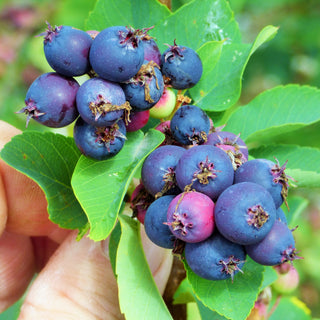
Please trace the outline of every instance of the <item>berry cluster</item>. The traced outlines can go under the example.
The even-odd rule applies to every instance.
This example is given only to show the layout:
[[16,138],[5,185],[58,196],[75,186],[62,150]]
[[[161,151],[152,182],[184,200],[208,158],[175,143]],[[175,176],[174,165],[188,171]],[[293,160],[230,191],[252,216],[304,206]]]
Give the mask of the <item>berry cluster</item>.
[[[169,115],[175,106],[175,94],[173,89],[187,89],[193,87],[199,80],[202,74],[202,63],[196,52],[188,47],[176,45],[176,41],[161,54],[156,42],[148,33],[151,28],[138,29],[122,26],[113,26],[100,31],[90,31],[86,32],[69,26],[57,26],[53,27],[47,22],[48,29],[39,35],[44,37],[44,52],[47,61],[54,71],[40,75],[31,85],[26,93],[25,106],[17,113],[25,113],[27,117],[27,125],[31,118],[44,125],[55,128],[67,126],[75,121],[73,133],[75,142],[79,149],[84,155],[100,160],[108,159],[118,153],[122,148],[125,142],[127,132],[140,129],[147,123],[150,116],[159,119]],[[76,78],[87,74],[89,78],[80,85]]]
[[286,163],[281,167],[279,163],[264,159],[248,160],[248,148],[239,135],[214,127],[207,114],[196,105],[184,104],[173,115],[172,119],[162,124],[157,128],[166,134],[166,142],[157,148],[145,159],[141,171],[141,181],[132,195],[131,204],[134,214],[144,226],[147,235],[157,246],[172,249],[174,253],[181,254],[190,268],[199,276],[211,280],[233,279],[236,273],[241,272],[247,255],[260,264],[270,266],[278,265],[298,259],[292,231],[288,226],[285,215],[280,206],[286,204],[290,177],[285,174]]

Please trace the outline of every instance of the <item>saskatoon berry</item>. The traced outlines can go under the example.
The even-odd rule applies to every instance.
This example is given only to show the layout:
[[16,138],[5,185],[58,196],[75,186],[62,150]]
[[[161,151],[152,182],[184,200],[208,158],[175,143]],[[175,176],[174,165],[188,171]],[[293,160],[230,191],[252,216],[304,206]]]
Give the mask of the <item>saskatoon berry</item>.
[[26,106],[16,113],[25,113],[27,116],[27,126],[31,118],[44,125],[50,127],[57,128],[66,126],[70,124],[77,118],[79,114],[76,107],[76,95],[79,88],[79,84],[75,79],[64,76],[54,72],[50,72],[41,75],[33,81],[26,94],[25,104]]
[[160,124],[155,127],[155,129],[161,132],[165,135],[165,138],[161,145],[175,145],[182,146],[182,144],[176,141],[173,136],[170,127],[170,120],[165,120],[167,121],[160,122]]
[[141,39],[142,41],[141,43],[143,47],[144,51],[144,59],[149,61],[153,61],[159,66],[160,66],[161,60],[161,54],[159,49],[154,39],[147,35]]
[[185,248],[185,254],[186,262],[193,272],[203,278],[210,280],[223,280],[231,278],[233,280],[235,274],[239,272],[245,263],[246,254],[243,246],[229,241],[216,231],[207,239],[198,243],[186,243]]
[[107,80],[118,82],[123,82],[128,80],[134,76],[138,72],[144,61],[144,49],[140,42],[139,31],[128,27],[120,26],[112,26],[100,31],[93,41],[89,55],[89,59],[93,69],[99,76]]
[[184,241],[193,243],[203,241],[211,235],[214,229],[214,214],[215,206],[213,201],[207,195],[194,191],[184,192],[176,196],[169,205],[167,212],[167,223],[171,231],[175,236],[175,237]]
[[207,141],[203,144],[213,145],[225,151],[229,156],[235,170],[245,162],[248,160],[248,149],[246,145],[242,139],[240,139],[239,135],[236,135],[233,133],[225,131],[221,131],[217,132],[210,133],[207,137]]
[[128,105],[126,101],[124,92],[119,84],[109,81],[103,79],[98,77],[94,77],[89,79],[82,84],[79,89],[76,97],[77,107],[81,117],[88,123],[94,126],[109,126],[123,116],[125,109],[129,109]]
[[242,183],[234,184],[223,191],[216,202],[215,219],[216,226],[221,234],[230,241],[244,245],[253,244],[262,240],[270,231],[276,219],[276,209],[271,195],[263,186],[250,182],[244,182]]
[[200,79],[203,71],[202,63],[197,53],[192,49],[188,47],[177,45],[175,41],[173,46],[169,45],[169,47],[161,56],[161,71],[165,77],[169,78],[169,84],[176,89],[187,89],[192,87],[196,85]]
[[171,131],[173,136],[176,140],[182,144],[187,145],[201,144],[205,142],[210,129],[210,120],[207,114],[200,108],[194,105],[183,105],[175,112],[171,120],[170,125]]
[[136,75],[128,81],[122,85],[126,98],[132,107],[134,111],[141,111],[148,110],[156,104],[160,99],[164,89],[164,84],[162,75],[160,71],[159,66],[152,61],[145,60],[144,63]]
[[176,96],[172,88],[165,87],[162,95],[160,99],[150,110],[150,115],[152,118],[161,119],[165,118],[169,116],[170,116],[174,109],[176,102]]
[[269,266],[273,266],[298,259],[296,250],[295,246],[295,242],[292,234],[292,230],[289,229],[287,225],[277,219],[270,231],[260,242],[253,244],[245,246],[247,254],[256,262],[260,264]]
[[195,146],[185,151],[181,157],[176,167],[176,177],[177,183],[180,189],[184,191],[185,187],[194,189],[205,194],[215,201],[221,193],[223,191],[233,183],[234,175],[234,170],[227,154],[219,148],[209,145],[201,145],[199,146]]
[[148,122],[150,114],[149,115],[149,110],[144,110],[146,111],[134,112],[136,111],[131,111],[129,117],[129,121],[126,125],[126,128],[127,132],[137,131],[138,130],[144,127]]
[[134,218],[136,217],[140,223],[144,224],[144,220],[146,212],[151,203],[156,199],[147,191],[142,183],[139,183],[134,190],[130,198],[130,208],[132,209],[133,213],[132,217]]
[[126,137],[126,131],[124,121],[120,120],[110,126],[104,127],[96,127],[91,125],[87,123],[80,117],[76,121],[74,128],[74,139],[77,146],[83,155],[99,160],[104,160],[109,158],[117,154],[122,148],[124,144]]
[[174,249],[175,236],[171,232],[168,225],[164,224],[167,220],[167,212],[169,205],[175,196],[173,195],[165,195],[155,200],[148,208],[145,215],[144,224],[145,230],[148,237],[152,242],[161,247],[170,249]]
[[253,182],[261,185],[269,191],[273,198],[277,209],[280,207],[284,200],[286,201],[289,186],[288,182],[288,178],[285,174],[285,169],[286,163],[280,167],[279,162],[275,163],[269,160],[265,159],[254,159],[245,163],[236,170],[235,175],[235,179],[234,183],[245,182]]
[[142,182],[149,193],[156,197],[166,194],[177,194],[182,191],[177,187],[175,172],[176,166],[180,158],[185,151],[182,147],[170,145],[164,145],[166,146],[161,146],[151,152],[145,160],[142,166],[141,173],[141,178]]
[[282,208],[280,206],[276,211],[276,219],[281,221],[285,224],[287,224],[287,219],[285,214]]
[[89,52],[92,42],[92,38],[87,32],[68,26],[55,26],[54,28],[47,22],[48,27],[47,31],[41,34],[44,36],[44,50],[45,56],[50,66],[57,72],[70,77],[83,75],[88,72],[91,68],[89,61]]

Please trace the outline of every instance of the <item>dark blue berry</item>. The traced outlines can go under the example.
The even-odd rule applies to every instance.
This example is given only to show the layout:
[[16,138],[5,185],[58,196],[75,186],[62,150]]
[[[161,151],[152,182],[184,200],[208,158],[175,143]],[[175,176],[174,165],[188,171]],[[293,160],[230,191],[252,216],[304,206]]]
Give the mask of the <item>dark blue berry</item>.
[[183,145],[201,144],[205,142],[209,133],[210,127],[210,120],[207,114],[200,108],[194,105],[183,105],[175,112],[171,120],[170,125],[171,132],[174,138]]
[[154,61],[159,67],[161,63],[161,53],[154,39],[150,37],[144,37],[140,40],[142,40],[142,45],[144,49],[144,59],[150,61]]
[[109,158],[119,153],[123,146],[126,139],[126,131],[124,121],[120,120],[110,126],[104,127],[96,127],[91,125],[87,123],[80,117],[76,121],[74,128],[74,139],[77,146],[83,155],[99,160],[104,160]]
[[68,26],[58,26],[52,27],[48,22],[48,30],[40,35],[44,35],[44,50],[45,56],[50,66],[57,72],[70,77],[82,75],[89,72],[91,68],[89,61],[89,53],[92,42],[92,39],[89,34],[84,31]]
[[95,126],[107,126],[112,124],[124,115],[124,110],[131,108],[126,101],[125,95],[120,85],[116,83],[97,77],[95,77],[84,82],[79,89],[76,97],[77,107],[81,117],[88,123]]
[[250,182],[243,182],[228,187],[219,197],[216,203],[215,216],[215,220],[216,226],[221,234],[230,241],[244,245],[256,243],[262,240],[270,231],[276,219],[276,210],[273,199],[269,192],[263,186]]
[[94,39],[90,50],[89,57],[93,70],[101,77],[107,80],[118,82],[126,81],[133,77],[138,72],[144,61],[144,51],[143,47],[140,43],[139,31],[128,27],[120,26],[112,26],[101,31]]
[[169,45],[169,48],[162,54],[161,59],[161,69],[164,76],[168,78],[168,82],[173,88],[178,89],[187,89],[192,87],[196,85],[201,78],[203,69],[201,60],[197,53],[192,49],[188,47],[177,45],[175,41],[173,46]]
[[295,241],[292,234],[292,230],[290,230],[286,224],[281,221],[276,220],[272,228],[268,234],[259,242],[254,244],[245,246],[247,254],[256,262],[263,265],[272,266],[281,264],[290,261],[290,262],[296,259],[299,259],[295,246]]
[[185,151],[185,152],[181,157],[176,167],[176,175],[177,183],[181,190],[188,188],[194,189],[207,195],[215,201],[222,192],[233,183],[234,175],[234,170],[227,154],[219,148],[209,145],[201,145],[199,146],[195,146]]
[[151,152],[148,156],[144,161],[141,172],[141,178],[143,184],[150,194],[157,197],[166,194],[177,194],[182,191],[177,187],[175,172],[176,166],[180,158],[185,151],[182,147],[170,145],[164,145],[166,146],[161,146]]
[[77,118],[79,114],[76,107],[76,95],[79,88],[79,84],[75,79],[64,76],[54,72],[50,72],[41,75],[33,81],[26,94],[25,104],[26,106],[16,113],[25,113],[27,116],[27,126],[31,118],[44,125],[50,127],[57,128],[66,126],[70,124]]
[[243,246],[229,241],[216,231],[204,241],[196,243],[186,243],[185,248],[185,258],[188,265],[194,273],[203,278],[210,280],[223,280],[231,278],[233,280],[235,274],[239,272],[245,263],[246,254]]
[[170,249],[174,249],[175,236],[171,232],[168,225],[164,224],[167,220],[167,210],[171,202],[175,196],[173,195],[166,195],[157,199],[151,203],[147,210],[145,215],[144,222],[145,231],[148,237],[152,242],[161,247]]
[[266,159],[254,159],[245,163],[238,168],[235,173],[235,179],[234,183],[245,182],[253,182],[261,185],[269,191],[273,198],[277,209],[279,208],[286,198],[287,196],[289,186],[288,182],[288,178],[284,173],[286,163],[281,167],[278,162],[276,163]]
[[163,93],[164,87],[164,83],[162,75],[158,66],[152,61],[148,62],[146,59],[144,63],[136,75],[128,81],[122,85],[126,98],[126,99],[130,104],[134,111],[143,111],[148,110],[154,106],[160,99]]
[[280,207],[279,207],[276,212],[276,219],[281,221],[285,224],[287,224],[287,218],[282,208]]

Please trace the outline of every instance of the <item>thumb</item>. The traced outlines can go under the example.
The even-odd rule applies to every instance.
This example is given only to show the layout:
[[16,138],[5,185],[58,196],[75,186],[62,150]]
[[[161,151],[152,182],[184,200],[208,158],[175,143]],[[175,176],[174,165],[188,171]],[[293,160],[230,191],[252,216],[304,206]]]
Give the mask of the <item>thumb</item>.
[[[73,231],[64,241],[52,257],[31,286],[21,309],[19,320],[44,319],[50,320],[61,319],[76,319],[89,320],[104,319],[108,320],[119,319],[124,319],[119,306],[117,285],[107,253],[106,249],[108,246],[105,241],[99,242],[95,242],[86,237],[76,242],[76,235]],[[153,247],[151,243],[146,243],[146,239],[143,239],[144,247],[149,265],[160,291],[163,291],[171,270],[172,256],[166,250],[164,254],[161,253],[161,249]],[[159,254],[155,257],[149,251],[158,251]]]
[[112,270],[110,262],[103,250],[103,242],[95,242],[87,238],[76,241],[76,235],[73,231],[64,241],[51,258],[45,267],[40,273],[31,286],[21,309],[19,320],[44,319],[50,320],[61,319],[74,319],[91,320],[100,319],[123,319],[119,308],[117,286]]

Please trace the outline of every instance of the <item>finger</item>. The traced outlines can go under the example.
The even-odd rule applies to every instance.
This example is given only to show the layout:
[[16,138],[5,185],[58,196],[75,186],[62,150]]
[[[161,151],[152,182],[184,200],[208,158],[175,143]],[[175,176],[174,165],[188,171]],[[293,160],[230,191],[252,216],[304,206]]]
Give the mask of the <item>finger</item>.
[[[54,232],[57,228],[48,218],[47,207],[47,202],[44,194],[40,187],[32,180],[23,174],[6,164],[4,161],[0,160],[0,174],[2,179],[0,186],[0,204],[6,202],[6,210],[0,211],[0,230],[4,220],[6,220],[6,227],[8,231],[21,234],[37,236],[38,235],[47,235]],[[15,135],[20,133],[20,131],[8,124],[0,120],[0,149]],[[5,202],[4,197],[3,190],[5,190]]]
[[25,291],[34,274],[35,270],[33,247],[29,238],[25,236],[4,232],[0,239],[0,281],[1,285],[0,296],[0,313],[3,311],[19,299]]
[[141,224],[141,238],[144,249],[145,254],[151,271],[154,277],[155,282],[161,294],[163,294],[171,271],[173,260],[172,250],[166,249],[161,248],[150,241],[146,234],[143,226]]
[[1,175],[0,176],[0,236],[1,236],[5,228],[7,219],[7,207],[5,191],[4,186]]
[[123,319],[119,309],[117,287],[116,281],[113,274],[110,262],[107,257],[102,248],[104,247],[101,242],[94,242],[88,238],[84,238],[79,241],[75,240],[75,233],[71,233],[51,258],[46,266],[35,280],[30,289],[21,309],[20,320],[39,319],[80,319],[84,320],[91,319]]

